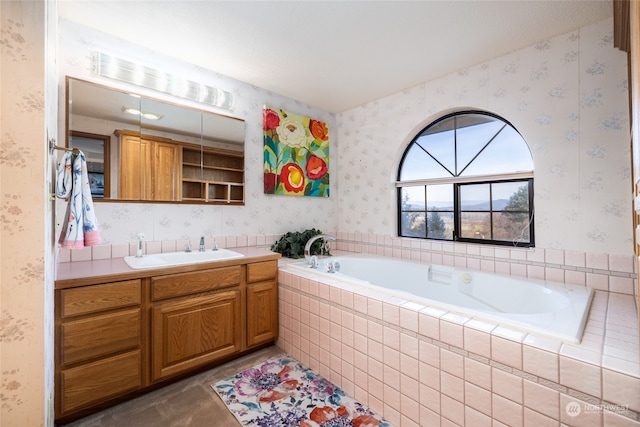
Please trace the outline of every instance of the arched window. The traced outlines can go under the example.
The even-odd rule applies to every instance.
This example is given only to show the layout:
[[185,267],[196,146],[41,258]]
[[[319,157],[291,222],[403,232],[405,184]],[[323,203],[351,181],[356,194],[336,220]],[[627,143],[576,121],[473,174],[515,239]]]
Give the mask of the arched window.
[[505,120],[495,115],[480,111],[464,111],[447,115],[433,122],[416,135],[403,154],[398,170],[397,181],[398,219],[398,236],[528,247],[534,246],[533,205],[533,161],[528,145],[515,128]]

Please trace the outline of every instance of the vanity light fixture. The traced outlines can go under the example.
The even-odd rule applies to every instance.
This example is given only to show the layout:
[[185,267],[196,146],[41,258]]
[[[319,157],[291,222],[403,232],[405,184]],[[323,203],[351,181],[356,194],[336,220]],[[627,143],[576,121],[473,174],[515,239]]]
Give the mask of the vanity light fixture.
[[157,113],[148,112],[142,111],[133,107],[123,106],[122,107],[122,111],[126,113],[138,116],[140,116],[149,120],[159,120],[164,117],[164,115]]
[[138,64],[100,52],[95,52],[93,59],[93,72],[97,75],[133,84],[150,89],[166,93],[179,97],[233,111],[234,98],[233,93],[195,82],[161,71]]

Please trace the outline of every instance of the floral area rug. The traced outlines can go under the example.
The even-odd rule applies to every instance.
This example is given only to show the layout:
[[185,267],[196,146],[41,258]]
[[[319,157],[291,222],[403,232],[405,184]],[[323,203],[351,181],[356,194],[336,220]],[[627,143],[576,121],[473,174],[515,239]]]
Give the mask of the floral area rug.
[[235,416],[244,426],[259,427],[391,427],[391,425],[361,403],[346,395],[344,391],[299,362],[287,357],[269,358],[269,360],[212,385],[212,387]]

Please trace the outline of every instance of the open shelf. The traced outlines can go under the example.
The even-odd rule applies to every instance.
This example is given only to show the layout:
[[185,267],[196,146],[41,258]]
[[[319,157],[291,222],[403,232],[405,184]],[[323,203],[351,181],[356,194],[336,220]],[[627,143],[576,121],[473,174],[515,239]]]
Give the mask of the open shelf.
[[212,148],[198,149],[183,147],[182,164],[182,201],[203,201],[215,204],[244,204],[244,156],[242,152]]

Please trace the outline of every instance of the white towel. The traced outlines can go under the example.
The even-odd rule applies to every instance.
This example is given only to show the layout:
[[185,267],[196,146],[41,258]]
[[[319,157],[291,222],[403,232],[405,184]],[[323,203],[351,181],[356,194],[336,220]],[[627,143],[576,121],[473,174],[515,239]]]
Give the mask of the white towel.
[[81,249],[85,247],[100,244],[101,240],[99,228],[93,204],[88,177],[86,161],[84,153],[80,150],[79,153],[65,152],[58,165],[56,185],[56,196],[69,202],[59,242],[63,248],[76,249]]

